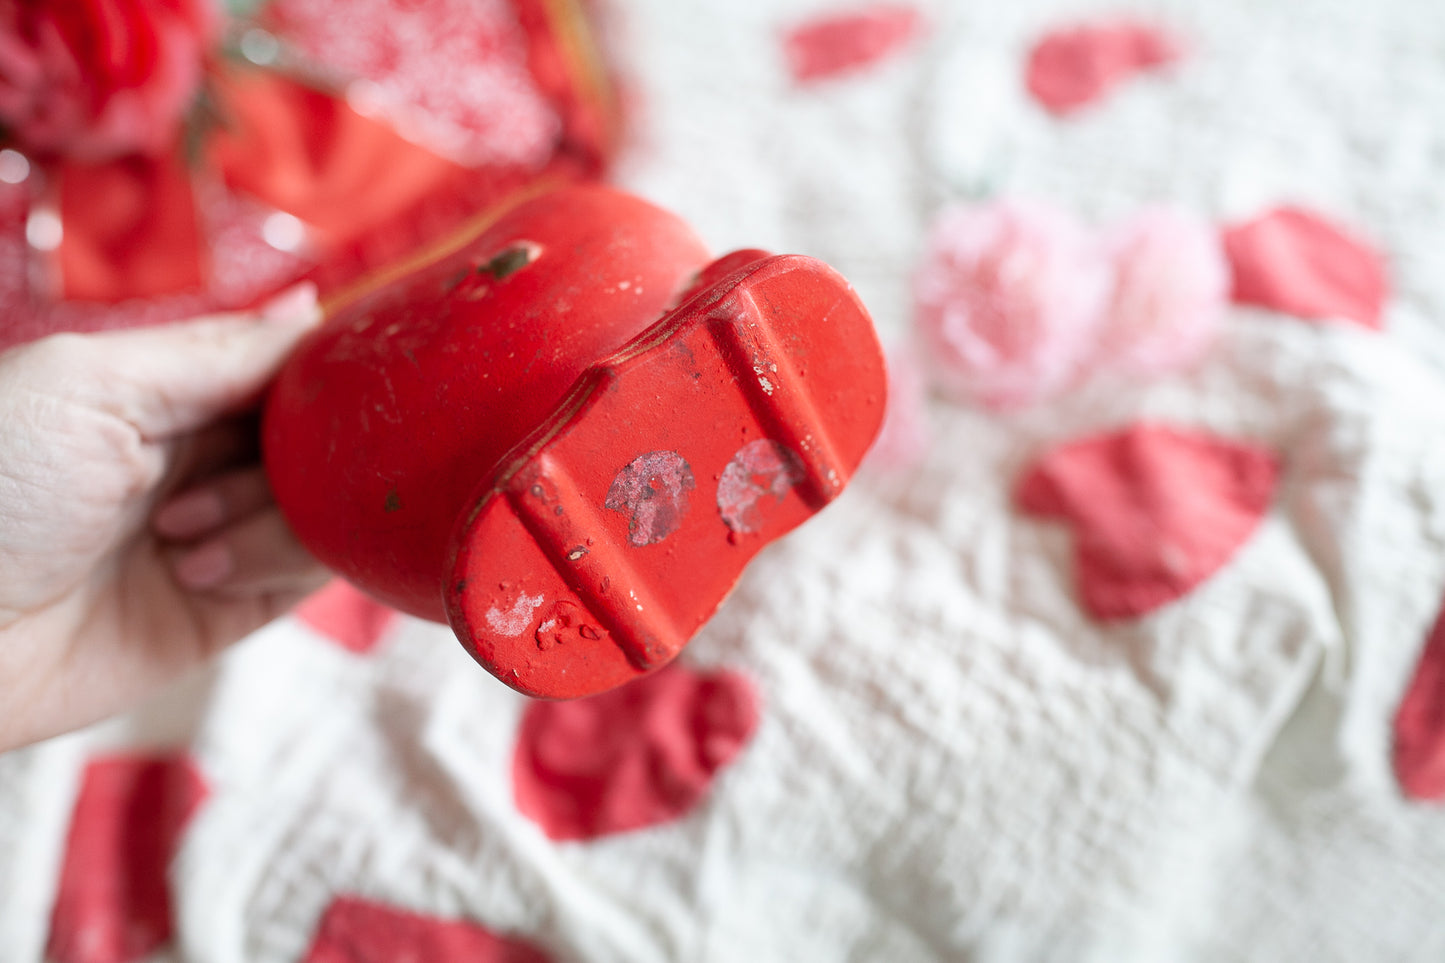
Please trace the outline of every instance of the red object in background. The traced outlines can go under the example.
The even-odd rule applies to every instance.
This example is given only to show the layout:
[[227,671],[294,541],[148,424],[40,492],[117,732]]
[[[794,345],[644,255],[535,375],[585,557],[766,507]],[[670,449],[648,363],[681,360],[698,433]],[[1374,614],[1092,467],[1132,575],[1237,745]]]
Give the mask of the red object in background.
[[1425,801],[1445,800],[1445,609],[1442,609],[1424,647],[1418,665],[1401,701],[1394,722],[1393,768],[1403,793],[1408,797]]
[[65,240],[56,253],[67,298],[84,301],[107,301],[120,292],[139,298],[204,290],[203,241],[189,172],[178,152],[158,158],[134,156],[99,165],[59,163],[52,172],[60,185],[60,215],[65,226]]
[[[83,166],[72,156],[31,156],[33,175],[20,185],[0,184],[0,246],[23,254],[23,269],[0,274],[0,349],[60,331],[87,331],[157,323],[256,304],[303,276],[318,283],[325,296],[397,271],[415,252],[465,227],[467,219],[528,185],[595,178],[604,170],[619,143],[622,118],[610,71],[594,40],[593,7],[576,0],[520,0],[468,5],[467,0],[397,5],[366,0],[276,0],[259,8],[258,21],[234,24],[237,32],[254,26],[271,32],[292,57],[284,75],[212,57],[206,87],[209,102],[225,123],[195,128],[194,155],[183,152],[179,118],[166,132],[174,149]],[[388,93],[391,112],[409,117],[444,103],[459,126],[483,124],[480,140],[509,148],[525,138],[509,136],[517,102],[523,100],[532,120],[527,150],[482,150],[460,164],[399,136],[386,122],[359,114],[347,101],[348,88],[310,89],[296,78],[356,80]],[[492,64],[489,83],[449,86],[451,62],[439,65],[427,54],[444,41],[455,57],[470,37],[485,38],[490,45],[467,52]],[[328,57],[346,58],[328,38],[339,23],[352,39],[349,50],[407,49],[399,63],[331,64]],[[63,230],[56,251],[29,246],[25,230],[29,214],[60,212]],[[300,220],[301,246],[270,247],[263,226],[273,207]],[[101,50],[120,65],[155,52],[144,45]],[[39,78],[44,83],[105,84],[105,77]],[[145,0],[126,14],[144,19],[153,13]],[[392,29],[398,17],[408,22],[403,39]],[[110,202],[94,203],[102,185]],[[464,91],[486,90],[479,103]],[[154,9],[191,5],[168,0]]]
[[918,33],[922,23],[921,13],[912,5],[884,4],[848,13],[823,16],[809,21],[786,32],[783,38],[784,50],[791,76],[799,83],[809,83],[859,71],[903,49]]
[[1383,259],[1372,246],[1321,215],[1301,208],[1280,207],[1225,230],[1223,241],[1233,274],[1232,298],[1237,303],[1254,305],[1309,319],[1340,318],[1355,321],[1371,329],[1380,330],[1388,283]]
[[189,759],[181,755],[119,756],[94,759],[87,765],[73,815],[51,921],[47,955],[57,963],[131,963],[144,958],[169,941],[173,932],[167,871],[181,835],[207,793],[203,778]]
[[295,610],[295,615],[318,632],[326,636],[344,649],[357,654],[366,654],[375,648],[385,633],[395,621],[397,613],[360,592],[338,578],[302,602]]
[[571,698],[608,689],[667,663],[710,616],[758,549],[818,511],[840,492],[880,428],[886,395],[882,357],[867,314],[846,282],[814,259],[739,252],[707,266],[702,244],[677,218],[626,194],[574,186],[514,206],[463,248],[387,288],[345,306],[303,343],[279,377],[268,402],[264,430],[267,465],[276,498],[298,535],[319,558],[372,595],[420,617],[448,620],[472,655],[506,683],[530,695]]
[[547,963],[548,957],[535,947],[519,939],[499,936],[471,921],[430,917],[354,896],[340,896],[326,908],[303,963],[520,963]]
[[736,757],[756,729],[760,709],[751,683],[732,672],[700,673],[677,664],[606,694],[569,702],[537,702],[528,706],[522,720],[513,762],[513,787],[518,809],[554,840],[581,840],[642,828],[683,817],[704,798],[717,772]]
[[1044,108],[1057,115],[1071,114],[1097,101],[1131,77],[1177,61],[1182,54],[1182,47],[1169,33],[1131,21],[1077,26],[1048,33],[1035,44],[1028,57],[1025,79],[1028,91]]
[[1156,425],[1134,425],[1120,432],[1065,444],[1044,455],[1018,482],[1015,500],[1024,511],[1069,522],[1074,532],[1078,587],[1082,605],[1095,619],[1136,618],[1182,597],[1220,569],[1252,534],[1271,504],[1279,470],[1274,454],[1254,446]]

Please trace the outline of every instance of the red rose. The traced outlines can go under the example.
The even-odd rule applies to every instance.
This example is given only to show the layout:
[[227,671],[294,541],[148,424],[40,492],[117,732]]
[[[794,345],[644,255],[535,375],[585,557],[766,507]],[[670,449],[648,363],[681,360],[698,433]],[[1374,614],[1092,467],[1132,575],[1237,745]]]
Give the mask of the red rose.
[[202,60],[218,20],[211,0],[0,0],[0,127],[23,148],[39,154],[56,154],[83,161],[96,161],[136,152],[155,153],[174,143],[180,118],[190,105],[201,76]]

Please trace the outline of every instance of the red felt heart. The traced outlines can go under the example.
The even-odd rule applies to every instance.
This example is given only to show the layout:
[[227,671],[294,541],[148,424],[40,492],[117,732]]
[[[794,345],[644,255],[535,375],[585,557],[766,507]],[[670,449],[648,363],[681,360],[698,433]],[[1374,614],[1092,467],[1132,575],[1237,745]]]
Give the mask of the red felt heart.
[[1025,77],[1027,90],[1044,108],[1057,115],[1067,115],[1099,100],[1130,77],[1172,63],[1182,55],[1181,45],[1167,33],[1147,25],[1126,21],[1081,25],[1054,31],[1042,36],[1029,53]]
[[865,9],[819,17],[801,24],[788,31],[783,38],[785,55],[794,81],[808,83],[858,71],[886,58],[905,47],[919,31],[923,19],[915,6],[903,4],[881,4]]
[[1269,507],[1280,469],[1273,453],[1254,446],[1160,426],[1137,424],[1119,432],[1073,442],[1051,450],[1027,471],[1016,488],[1016,502],[1025,512],[1068,520],[1075,532],[1079,594],[1084,608],[1097,619],[1137,617],[1184,596],[1220,568],[1249,537]]
[[383,904],[350,896],[341,896],[332,901],[323,915],[304,963],[404,963],[430,961],[441,963],[546,963],[548,957],[538,949],[522,940],[499,936],[470,921],[429,917]]
[[396,612],[360,592],[342,580],[336,579],[301,603],[294,612],[298,618],[348,651],[364,655],[374,649],[395,619]]
[[1354,320],[1371,329],[1380,329],[1388,284],[1382,257],[1373,247],[1317,213],[1298,208],[1282,207],[1227,229],[1222,237],[1233,274],[1233,299],[1236,303],[1255,305],[1308,319],[1339,318]]
[[1445,800],[1445,609],[1442,609],[1425,646],[1413,677],[1398,708],[1394,723],[1393,763],[1396,776],[1405,795],[1418,800]]
[[704,797],[716,773],[736,756],[754,732],[758,716],[757,700],[750,682],[726,670],[705,675],[675,664],[610,692],[570,702],[534,702],[523,715],[513,766],[514,794],[519,809],[554,839],[588,839],[665,822],[683,816]]
[[148,956],[172,938],[172,922],[167,870],[184,828],[205,797],[206,788],[199,772],[186,756],[120,756],[94,759],[87,765],[73,815],[51,921],[48,956],[58,963],[130,963]]

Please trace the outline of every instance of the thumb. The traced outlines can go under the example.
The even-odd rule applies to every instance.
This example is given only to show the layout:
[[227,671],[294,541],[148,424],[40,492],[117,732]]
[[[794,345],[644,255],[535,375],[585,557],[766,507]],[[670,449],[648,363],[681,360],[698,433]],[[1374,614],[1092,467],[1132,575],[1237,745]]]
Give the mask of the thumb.
[[149,442],[197,430],[225,413],[243,408],[255,399],[298,343],[321,319],[314,285],[307,283],[294,287],[255,313],[223,315],[147,328],[97,334],[85,338],[84,358],[77,365],[88,375],[85,401],[128,422]]

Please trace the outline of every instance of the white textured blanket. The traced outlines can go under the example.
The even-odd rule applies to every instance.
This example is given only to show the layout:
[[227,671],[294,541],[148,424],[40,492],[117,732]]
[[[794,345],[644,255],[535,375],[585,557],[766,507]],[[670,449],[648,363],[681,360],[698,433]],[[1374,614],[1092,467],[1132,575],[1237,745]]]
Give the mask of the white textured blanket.
[[[1108,6],[1059,0],[919,3],[916,32],[853,71],[799,82],[789,71],[784,34],[822,15],[857,10],[808,0],[688,3],[634,0],[622,9],[618,41],[637,91],[639,136],[617,179],[689,220],[718,251],[752,246],[820,256],[850,278],[891,343],[911,337],[913,276],[935,218],[948,206],[987,197],[1037,197],[1097,226],[1164,202],[1222,226],[1288,203],[1326,214],[1374,242],[1391,278],[1380,332],[1339,318],[1312,322],[1261,307],[1231,306],[1213,350],[1193,369],[1152,380],[1101,376],[1063,395],[1002,413],[936,396],[928,404],[929,447],[913,468],[872,462],[837,505],[761,556],[682,660],[690,673],[650,705],[527,721],[527,704],[472,664],[445,628],[399,618],[345,628],[349,602],[277,623],[135,717],[0,757],[0,961],[42,960],[86,760],[124,748],[157,755],[162,796],[188,812],[167,869],[172,936],[141,959],[229,962],[496,959],[602,960],[1371,961],[1445,959],[1445,808],[1404,796],[1391,763],[1394,717],[1441,605],[1445,558],[1445,7],[1425,0],[1176,0]],[[1097,619],[1080,604],[1079,526],[1020,509],[1018,481],[1059,446],[1142,423],[1268,452],[1278,472],[1261,518],[1223,564],[1182,596],[1136,617]],[[1030,47],[1049,30],[1124,11],[1165,27],[1184,43],[1178,63],[1124,82],[1084,110],[1060,117],[1030,98],[1023,81]],[[596,744],[624,775],[557,773],[556,740]],[[190,766],[207,788],[203,801],[172,798]]]

